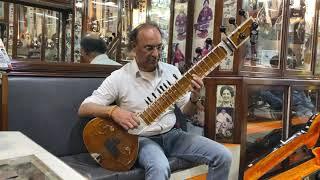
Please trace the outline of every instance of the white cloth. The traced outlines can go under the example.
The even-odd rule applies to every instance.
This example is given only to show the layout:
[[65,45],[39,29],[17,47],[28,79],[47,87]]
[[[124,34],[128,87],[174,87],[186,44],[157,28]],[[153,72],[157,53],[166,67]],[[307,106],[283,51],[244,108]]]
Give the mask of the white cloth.
[[121,65],[121,64],[115,61],[110,59],[106,54],[101,54],[97,56],[89,63],[92,64],[97,64],[112,65]]
[[[138,68],[136,61],[134,59],[133,61],[125,65],[118,70],[114,71],[111,75],[107,77],[97,90],[94,91],[93,94],[84,100],[83,104],[91,102],[103,105],[108,105],[114,102],[121,108],[125,109],[132,112],[142,112],[147,107],[147,103],[144,101],[149,97],[153,102],[155,99],[151,93],[155,93],[158,98],[159,94],[157,88],[165,83],[168,87],[167,80],[172,84],[174,84],[176,80],[173,75],[174,73],[179,79],[182,75],[175,66],[161,62],[158,63],[158,67],[154,74],[154,78],[144,77],[145,72],[141,73]],[[150,136],[167,132],[174,126],[176,119],[173,105],[169,109],[139,135],[146,136]],[[178,107],[181,107],[189,101],[190,93],[188,93],[181,97],[176,103]]]

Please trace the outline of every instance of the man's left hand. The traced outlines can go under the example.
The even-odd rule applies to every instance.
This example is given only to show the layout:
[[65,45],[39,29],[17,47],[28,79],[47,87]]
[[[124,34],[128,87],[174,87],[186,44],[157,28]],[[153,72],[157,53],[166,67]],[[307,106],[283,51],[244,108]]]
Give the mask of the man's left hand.
[[196,102],[199,99],[200,95],[200,91],[204,84],[203,83],[202,79],[198,76],[196,74],[192,74],[193,80],[191,82],[191,97],[190,97],[192,102]]

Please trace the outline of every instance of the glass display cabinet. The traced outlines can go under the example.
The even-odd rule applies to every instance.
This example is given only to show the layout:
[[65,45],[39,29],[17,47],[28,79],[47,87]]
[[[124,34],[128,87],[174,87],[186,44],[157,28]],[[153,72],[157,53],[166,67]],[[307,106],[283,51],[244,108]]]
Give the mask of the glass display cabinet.
[[[248,167],[248,165],[262,158],[273,150],[276,146],[285,141],[305,127],[310,117],[319,111],[319,91],[320,87],[319,76],[319,31],[319,15],[320,1],[288,0],[244,0],[242,1],[233,1],[215,2],[213,44],[218,44],[223,37],[215,27],[226,26],[226,35],[236,28],[229,24],[229,18],[234,17],[238,25],[242,23],[244,18],[232,12],[238,11],[240,6],[244,9],[247,16],[253,17],[259,25],[254,43],[251,38],[241,46],[239,50],[234,52],[232,56],[225,59],[217,70],[215,70],[205,78],[205,118],[204,135],[223,143],[234,143],[239,144],[241,149],[240,166],[240,177]],[[311,150],[301,148],[283,162],[272,169],[267,175],[271,176],[285,170],[285,167],[292,167],[310,156],[306,152]]]
[[[65,27],[66,23],[61,21],[67,17],[69,9],[57,9],[57,7],[43,1],[34,4],[34,6],[9,3],[0,1],[1,4],[7,7],[5,20],[8,25],[7,32],[8,36],[6,42],[6,46],[8,50],[8,54],[14,59],[33,61],[42,61],[53,62],[64,61],[66,52],[65,49]],[[71,8],[71,4],[64,7],[65,8]]]

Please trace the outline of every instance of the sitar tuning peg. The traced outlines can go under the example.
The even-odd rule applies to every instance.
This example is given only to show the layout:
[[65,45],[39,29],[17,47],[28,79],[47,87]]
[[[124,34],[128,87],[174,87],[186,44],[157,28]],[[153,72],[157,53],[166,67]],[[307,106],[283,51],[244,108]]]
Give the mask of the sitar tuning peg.
[[236,27],[237,27],[236,20],[234,17],[230,17],[229,20],[229,24],[231,24],[235,26]]
[[168,86],[165,85],[167,84],[163,83],[163,85],[167,90]]
[[258,26],[259,26],[257,22],[253,22],[252,25],[252,30],[257,30]]
[[167,80],[166,80],[169,86],[171,86],[171,83]]
[[152,96],[155,98],[157,98],[155,94],[156,93],[152,93]]
[[145,101],[148,106],[150,104],[146,99]]
[[220,26],[220,28],[219,28],[221,33],[224,33],[226,36],[226,30],[227,30],[226,26]]
[[238,13],[239,15],[245,18],[247,18],[246,15],[246,13],[244,9],[240,9]]

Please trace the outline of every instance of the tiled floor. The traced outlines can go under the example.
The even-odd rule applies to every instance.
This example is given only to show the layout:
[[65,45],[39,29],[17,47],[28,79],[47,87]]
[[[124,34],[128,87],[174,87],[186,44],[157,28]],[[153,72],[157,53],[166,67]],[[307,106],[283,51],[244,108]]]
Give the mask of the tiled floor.
[[[203,165],[181,171],[175,173],[171,176],[170,180],[205,180],[206,178],[207,171],[208,167],[206,165]],[[238,144],[223,144],[231,151],[233,156],[231,168],[229,175],[229,180],[237,180],[238,178],[239,171],[240,155],[240,145]]]

